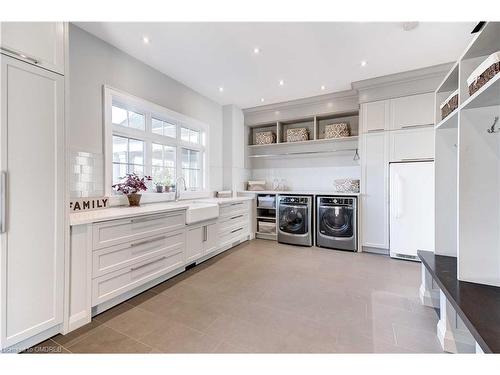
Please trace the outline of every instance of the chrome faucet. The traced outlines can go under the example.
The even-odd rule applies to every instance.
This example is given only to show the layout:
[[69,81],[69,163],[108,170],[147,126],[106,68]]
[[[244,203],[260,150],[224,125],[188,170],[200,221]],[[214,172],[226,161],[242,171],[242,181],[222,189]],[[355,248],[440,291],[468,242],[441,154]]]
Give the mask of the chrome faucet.
[[183,184],[183,190],[185,191],[187,190],[186,183],[186,182],[183,176],[178,176],[176,180],[175,200],[175,202],[179,201],[180,197],[179,181],[182,180]]

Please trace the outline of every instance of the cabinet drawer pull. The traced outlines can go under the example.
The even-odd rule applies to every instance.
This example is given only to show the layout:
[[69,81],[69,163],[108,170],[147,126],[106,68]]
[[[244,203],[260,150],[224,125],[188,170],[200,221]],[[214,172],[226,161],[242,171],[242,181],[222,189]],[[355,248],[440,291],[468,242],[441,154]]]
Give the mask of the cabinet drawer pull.
[[134,247],[150,243],[154,242],[167,238],[166,236],[160,236],[155,238],[142,241],[130,244],[130,247]]
[[233,217],[232,216],[230,220],[236,219],[245,216],[242,214],[240,215],[238,215]]
[[232,203],[231,206],[234,206],[243,204],[243,202],[238,202],[236,203]]
[[418,125],[405,125],[401,126],[401,128],[406,129],[414,128],[429,127],[433,125],[434,124],[420,124]]
[[4,47],[2,47],[0,48],[9,53],[17,56],[21,58],[29,61],[33,63],[34,64],[38,64],[41,62],[36,59],[26,55]]
[[144,264],[142,265],[130,268],[130,271],[135,271],[145,267],[163,260],[166,259],[166,256],[164,256],[160,258]]
[[150,221],[161,219],[169,216],[156,216],[154,217],[149,217],[143,218],[131,219],[130,222],[133,223],[138,223]]
[[230,232],[231,234],[239,231],[243,229],[244,228],[237,228],[239,229],[235,229]]
[[375,129],[370,129],[367,131],[368,133],[373,132],[380,132],[386,130],[383,128],[379,128]]
[[434,158],[403,158],[400,160],[405,161],[434,161]]
[[208,238],[207,226],[202,227],[204,228],[203,235],[203,242],[206,242]]

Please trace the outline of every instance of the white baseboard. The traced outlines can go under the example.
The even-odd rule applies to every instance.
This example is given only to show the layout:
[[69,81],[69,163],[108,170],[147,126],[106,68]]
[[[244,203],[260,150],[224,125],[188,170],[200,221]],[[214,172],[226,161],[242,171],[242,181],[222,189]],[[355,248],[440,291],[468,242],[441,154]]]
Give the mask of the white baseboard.
[[425,286],[423,283],[420,285],[419,292],[420,300],[423,305],[426,306],[439,309],[440,305],[439,292],[439,290],[434,290],[430,291],[426,290]]
[[458,331],[452,331],[451,329],[447,329],[446,324],[443,320],[440,320],[437,325],[437,333],[438,339],[444,351],[450,353],[476,353],[476,345],[475,341],[471,339],[470,335],[462,333]]

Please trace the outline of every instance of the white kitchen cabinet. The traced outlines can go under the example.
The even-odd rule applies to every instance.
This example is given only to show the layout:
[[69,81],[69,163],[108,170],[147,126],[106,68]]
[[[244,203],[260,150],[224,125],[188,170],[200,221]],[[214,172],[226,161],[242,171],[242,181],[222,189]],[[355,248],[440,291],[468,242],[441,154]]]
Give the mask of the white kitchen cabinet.
[[196,225],[188,227],[187,234],[186,263],[194,262],[202,257],[211,253],[218,249],[218,239],[217,222],[211,222],[203,225]]
[[426,127],[428,128],[407,129],[390,132],[390,162],[418,160],[428,160],[434,158],[434,127]]
[[363,135],[362,140],[362,197],[363,203],[361,229],[362,246],[386,250],[389,248],[389,227],[388,204],[388,135],[385,131],[380,133],[368,134]]
[[186,254],[186,263],[196,262],[195,261],[203,256],[204,245],[205,239],[205,226],[194,226],[187,229]]
[[426,126],[434,124],[434,93],[421,94],[408,96],[392,99],[390,105],[391,110],[390,121],[390,129],[394,130]]
[[206,232],[205,236],[206,240],[205,242],[203,255],[208,255],[218,250],[219,249],[218,244],[218,226],[216,222],[205,225],[205,232]]
[[60,75],[7,56],[2,55],[1,70],[1,106],[2,110],[0,139],[2,183],[1,190],[1,202],[2,218],[0,239],[1,247],[0,277],[1,295],[1,347],[5,348],[29,339],[36,335],[46,335],[45,339],[55,334],[54,329],[59,327],[63,319],[64,262],[65,206],[65,193],[64,178],[65,174],[64,109],[64,78]]
[[65,33],[65,27],[64,22],[1,22],[1,47],[3,51],[22,60],[27,62],[64,75]]
[[362,131],[365,133],[376,132],[388,130],[389,126],[390,102],[389,100],[384,100],[375,102],[363,103],[361,106]]

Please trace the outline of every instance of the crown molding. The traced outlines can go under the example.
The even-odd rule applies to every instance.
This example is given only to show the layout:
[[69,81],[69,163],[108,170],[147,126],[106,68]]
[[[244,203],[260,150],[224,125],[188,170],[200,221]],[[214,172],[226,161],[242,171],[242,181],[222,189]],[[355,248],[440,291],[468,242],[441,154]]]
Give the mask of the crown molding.
[[246,114],[262,112],[267,112],[285,109],[289,109],[298,107],[307,106],[312,104],[325,103],[335,100],[350,99],[358,99],[358,94],[357,90],[350,89],[352,90],[347,90],[310,97],[293,100],[271,104],[254,107],[247,108],[243,109],[243,113]]
[[375,88],[401,84],[424,79],[443,77],[449,72],[454,63],[450,62],[451,63],[446,63],[423,68],[387,75],[354,82],[352,84],[353,89],[360,91]]

